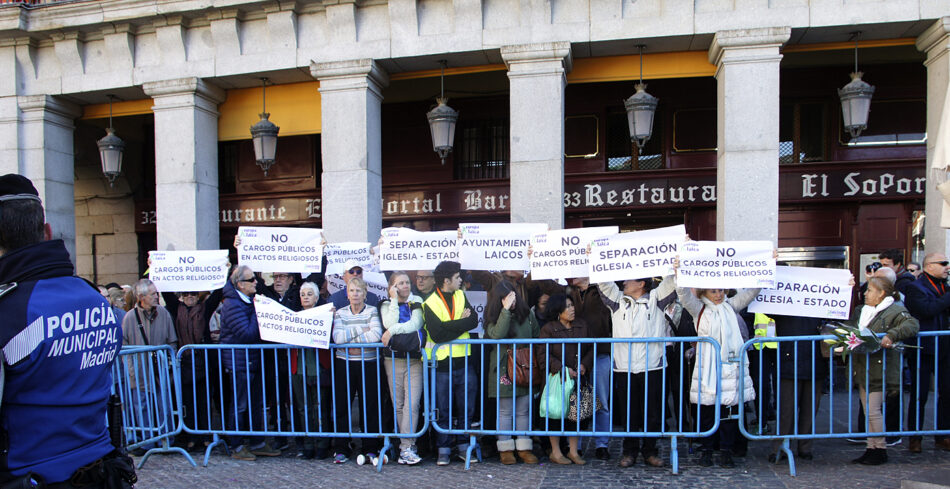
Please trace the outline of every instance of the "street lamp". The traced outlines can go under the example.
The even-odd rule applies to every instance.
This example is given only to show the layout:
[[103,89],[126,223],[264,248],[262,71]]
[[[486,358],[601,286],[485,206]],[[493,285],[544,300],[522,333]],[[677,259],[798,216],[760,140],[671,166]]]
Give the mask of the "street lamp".
[[636,143],[639,150],[643,149],[652,134],[652,128],[658,99],[645,91],[647,86],[642,81],[643,51],[645,45],[638,45],[640,56],[640,71],[639,82],[635,87],[637,92],[624,101],[625,108],[627,113],[628,125],[631,141]]
[[249,129],[252,135],[256,164],[264,171],[264,175],[267,176],[268,171],[275,161],[277,138],[280,128],[268,120],[270,115],[266,110],[266,90],[267,78],[261,78],[262,84],[262,112],[260,115],[261,119]]
[[439,156],[443,165],[447,156],[453,150],[455,130],[458,117],[458,112],[445,104],[448,100],[444,95],[444,73],[447,63],[445,60],[440,60],[441,70],[440,80],[441,84],[440,97],[437,98],[437,106],[427,113],[427,117],[432,137],[433,149]]
[[854,32],[851,37],[855,40],[854,71],[850,75],[852,80],[842,88],[838,92],[842,108],[843,123],[853,139],[858,137],[862,130],[866,129],[869,115],[870,104],[875,88],[862,80],[863,73],[858,70],[858,60],[857,55],[858,45],[857,38],[860,32]]
[[123,155],[125,144],[115,133],[112,122],[112,102],[115,97],[112,95],[108,95],[109,101],[109,127],[106,129],[107,135],[97,141],[100,154],[102,169],[104,175],[110,183],[110,187],[114,187],[114,180],[121,174]]

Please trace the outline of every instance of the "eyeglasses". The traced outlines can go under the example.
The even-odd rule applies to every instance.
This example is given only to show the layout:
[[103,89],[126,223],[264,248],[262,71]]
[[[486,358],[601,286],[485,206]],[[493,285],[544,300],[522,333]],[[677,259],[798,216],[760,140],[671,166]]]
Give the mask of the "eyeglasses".
[[908,271],[912,273],[916,272],[919,270],[915,267],[908,267],[907,270]]
[[181,295],[183,297],[187,297],[192,296],[197,297],[199,294],[196,292],[182,292]]
[[240,282],[244,282],[251,283],[256,282],[257,278],[255,277],[250,277],[252,278],[245,279],[241,279]]
[[358,275],[363,273],[363,270],[360,268],[355,267],[355,268],[348,270],[347,273],[353,275]]
[[948,266],[949,263],[950,265],[950,261],[944,260],[945,261],[940,261],[930,262],[927,264],[938,264],[942,266]]
[[273,274],[272,276],[274,280],[283,279],[289,279],[291,275],[287,274]]

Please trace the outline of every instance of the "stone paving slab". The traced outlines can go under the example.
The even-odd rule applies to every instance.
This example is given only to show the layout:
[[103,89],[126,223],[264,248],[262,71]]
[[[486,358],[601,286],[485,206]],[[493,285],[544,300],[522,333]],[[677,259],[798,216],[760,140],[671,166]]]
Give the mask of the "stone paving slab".
[[[850,460],[860,455],[865,447],[840,439],[815,441],[815,461],[797,461],[798,477],[790,477],[787,464],[769,464],[766,459],[771,444],[762,441],[751,442],[748,457],[736,459],[737,468],[701,467],[696,464],[697,456],[680,443],[680,475],[672,474],[669,467],[655,468],[643,466],[642,459],[634,467],[623,469],[616,465],[620,449],[620,440],[614,440],[611,446],[612,459],[606,462],[593,460],[592,451],[587,452],[588,465],[582,467],[551,464],[503,466],[494,458],[472,466],[472,470],[464,471],[464,464],[456,459],[447,467],[438,467],[430,457],[418,466],[387,465],[379,475],[371,466],[359,466],[353,461],[336,466],[328,460],[301,460],[289,453],[285,456],[248,462],[237,461],[220,454],[213,455],[207,467],[193,468],[179,455],[154,455],[139,472],[138,488],[172,488],[193,489],[209,487],[246,488],[277,487],[317,487],[340,488],[356,487],[417,488],[555,488],[570,487],[599,488],[651,486],[677,488],[801,487],[816,488],[899,488],[904,480],[937,484],[950,484],[950,452],[934,450],[932,441],[925,439],[923,454],[911,454],[902,446],[888,448],[889,463],[876,467],[850,464]],[[662,440],[662,452],[668,463],[668,443]]]

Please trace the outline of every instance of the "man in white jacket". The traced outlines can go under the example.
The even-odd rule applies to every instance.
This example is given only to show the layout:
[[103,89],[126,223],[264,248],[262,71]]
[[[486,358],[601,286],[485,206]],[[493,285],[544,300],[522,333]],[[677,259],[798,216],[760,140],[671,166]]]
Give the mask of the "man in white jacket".
[[[618,374],[614,376],[616,399],[614,406],[627,405],[627,418],[623,425],[625,429],[659,432],[661,428],[663,409],[663,372],[667,365],[665,343],[661,342],[645,343],[614,343],[612,351],[614,370]],[[624,280],[622,292],[614,282],[598,283],[605,304],[612,310],[613,338],[657,338],[667,336],[668,329],[663,309],[676,299],[674,276],[667,276],[656,289],[651,291],[652,279]],[[656,467],[665,465],[657,451],[655,437],[626,437],[623,442],[623,452],[619,465],[627,468],[635,464],[638,454],[642,454],[646,464]],[[646,415],[646,424],[644,427],[644,410]]]

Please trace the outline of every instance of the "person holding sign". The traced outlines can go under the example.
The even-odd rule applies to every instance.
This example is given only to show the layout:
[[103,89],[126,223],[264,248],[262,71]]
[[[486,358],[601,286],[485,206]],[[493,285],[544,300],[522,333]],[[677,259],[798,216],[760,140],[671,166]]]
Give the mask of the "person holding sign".
[[[746,360],[744,371],[740,371],[740,363],[730,360],[747,354],[742,347],[748,333],[742,334],[745,324],[737,314],[739,310],[746,308],[759,292],[758,288],[738,290],[735,296],[727,299],[724,289],[691,289],[677,288],[677,295],[684,308],[693,316],[698,336],[705,336],[716,340],[721,347],[719,358],[715,358],[715,351],[707,344],[697,343],[696,363],[693,372],[690,390],[690,402],[700,405],[700,430],[708,430],[713,426],[717,391],[721,393],[721,422],[717,432],[701,440],[702,454],[699,462],[701,466],[712,466],[713,447],[718,439],[720,451],[720,466],[728,468],[736,467],[731,455],[738,433],[737,419],[726,419],[738,405],[740,388],[744,391],[743,401],[755,400],[755,391]],[[716,361],[721,362],[722,384],[717,386]],[[674,268],[678,268],[678,259],[674,264]]]
[[[333,344],[351,346],[336,348],[334,364],[334,385],[336,404],[336,431],[348,430],[355,418],[351,405],[354,397],[358,393],[366,411],[360,415],[363,433],[380,433],[380,400],[378,351],[376,347],[363,347],[359,344],[380,343],[382,334],[382,329],[376,307],[366,304],[367,285],[361,278],[353,277],[348,281],[346,289],[349,305],[335,311],[332,334]],[[349,439],[335,438],[335,463],[345,463],[350,458]],[[365,438],[363,442],[363,456],[373,460],[381,447],[379,438]]]
[[[380,341],[388,347],[384,352],[384,364],[395,409],[400,433],[415,433],[419,420],[419,410],[423,387],[424,368],[421,357],[421,348],[425,342],[423,330],[422,299],[412,294],[408,273],[396,271],[389,276],[389,298],[383,300],[378,304],[384,330]],[[422,461],[417,452],[414,438],[400,438],[400,447],[399,464],[414,465]]]
[[[305,348],[291,350],[291,367],[293,378],[293,403],[297,418],[301,424],[305,419],[307,432],[331,431],[331,415],[332,397],[330,373],[330,352],[325,349]],[[303,437],[303,440],[298,439],[298,447],[303,446],[299,456],[305,459],[323,459],[328,457],[329,438],[321,438]],[[313,282],[304,282],[299,288],[298,296],[302,310],[308,310],[320,304],[319,290]]]
[[[631,429],[639,428],[643,431],[660,432],[664,410],[663,387],[664,370],[667,365],[664,342],[616,344],[613,350],[614,371],[621,373],[614,379],[618,386],[618,405],[622,406],[627,400],[628,419],[632,420]],[[597,283],[604,302],[612,310],[613,338],[659,338],[667,335],[668,327],[664,313],[665,307],[675,300],[676,279],[672,275],[666,277],[655,290],[651,291],[652,279],[624,280],[622,292],[614,282]],[[638,453],[642,455],[646,464],[659,468],[665,464],[658,455],[655,437],[625,437],[623,441],[623,454],[619,463],[620,467],[629,467],[635,464]],[[630,392],[623,393],[629,386]]]
[[[434,394],[439,417],[436,421],[441,426],[447,428],[454,426],[469,427],[474,421],[478,381],[476,377],[473,362],[468,361],[471,351],[470,345],[459,344],[445,345],[432,352],[436,344],[446,343],[458,339],[470,339],[469,331],[478,327],[478,316],[461,287],[460,263],[452,261],[442,261],[433,272],[437,286],[436,290],[423,304],[424,323],[427,333],[426,354],[436,362],[436,382]],[[457,445],[459,455],[464,461],[468,447],[468,437],[450,435],[438,432],[436,439],[438,450],[437,465],[444,466],[449,464],[453,443]],[[457,425],[453,424],[452,413],[457,419]],[[449,408],[454,400],[454,409]]]
[[[488,392],[490,398],[498,398],[498,418],[497,429],[525,431],[529,429],[530,422],[529,409],[531,401],[528,385],[518,385],[508,368],[508,358],[518,359],[512,345],[507,345],[502,342],[492,350],[489,362],[489,379]],[[522,338],[536,338],[540,333],[540,327],[524,299],[510,282],[506,280],[497,283],[488,295],[484,318],[485,332],[487,338],[500,340]],[[533,446],[532,439],[527,436],[520,436],[514,441],[510,435],[498,435],[497,446],[502,463],[507,465],[516,464],[515,451],[524,463],[536,464],[540,461],[532,452]],[[534,362],[530,367],[532,376],[541,368]],[[530,352],[529,346],[524,346],[520,350]],[[541,387],[536,385],[533,391],[537,393]]]

